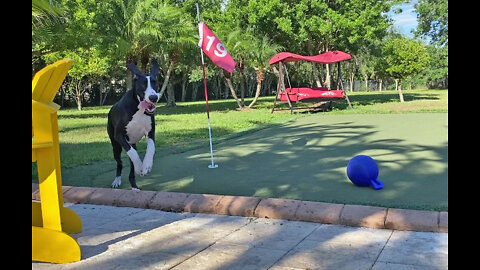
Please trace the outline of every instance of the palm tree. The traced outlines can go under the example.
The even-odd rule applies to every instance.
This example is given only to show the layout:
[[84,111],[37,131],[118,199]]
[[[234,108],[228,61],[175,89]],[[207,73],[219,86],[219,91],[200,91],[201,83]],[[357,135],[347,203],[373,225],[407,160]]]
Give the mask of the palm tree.
[[250,43],[255,39],[251,34],[240,29],[232,31],[227,35],[226,41],[224,45],[229,51],[236,63],[236,69],[240,77],[240,92],[241,98],[239,101],[234,90],[231,81],[231,76],[228,72],[224,72],[224,76],[230,89],[232,95],[238,103],[239,109],[243,109],[245,105],[244,99],[245,95],[245,75],[246,61],[247,61],[250,49]]
[[255,38],[251,43],[250,49],[250,53],[251,63],[256,71],[257,75],[257,84],[256,93],[253,101],[249,104],[248,108],[252,108],[255,103],[260,95],[261,86],[264,78],[264,73],[265,69],[269,66],[268,62],[271,57],[280,51],[283,47],[277,44],[272,43],[265,35],[261,38]]
[[63,9],[56,6],[51,5],[48,0],[32,0],[32,30],[36,28],[43,28],[51,26],[55,24],[61,23],[61,20],[63,16]]
[[56,44],[52,41],[55,37],[55,33],[56,33],[63,28],[66,20],[64,9],[50,4],[49,0],[32,0],[32,68],[34,63],[38,61],[43,54],[53,52],[55,49],[50,46],[45,47],[45,44]]
[[[144,1],[132,0],[117,0],[117,1],[103,3],[113,10],[114,16],[107,19],[111,26],[111,32],[106,35],[111,39],[117,53],[125,57],[125,64],[132,63],[138,65],[140,70],[146,72],[151,57],[157,58],[164,81],[159,94],[163,95],[169,82],[169,79],[179,55],[187,43],[195,44],[195,28],[178,7],[168,5],[156,0],[148,0]],[[127,69],[127,88],[132,88],[132,83],[133,73]],[[174,100],[168,103],[174,106]],[[173,97],[173,94],[169,94],[168,97]]]
[[[102,5],[106,5],[103,8],[104,10],[112,9],[112,16],[104,16],[103,19],[104,20],[103,24],[110,26],[106,32],[100,34],[104,34],[104,39],[114,47],[113,51],[119,59],[125,59],[125,66],[130,63],[138,64],[139,55],[141,55],[141,48],[132,31],[132,18],[136,11],[138,0],[120,0],[116,1],[106,1],[98,2]],[[126,69],[126,85],[129,90],[133,85],[133,73],[128,69]]]
[[[241,55],[242,55],[243,50],[241,49],[247,46],[245,39],[242,35],[242,31],[238,29],[231,32],[227,35],[227,38],[225,43],[225,47],[228,48],[231,55],[237,63],[237,70],[241,70],[238,72],[242,73],[244,67]],[[235,92],[232,82],[231,74],[224,70],[223,69],[223,74],[229,88],[232,95],[236,101],[239,109],[242,109],[244,106],[244,84],[242,88],[242,97],[241,102],[238,98]]]
[[167,88],[167,106],[175,106],[175,102],[173,88],[169,81],[172,72],[181,54],[186,50],[190,50],[195,49],[195,45],[198,40],[196,29],[188,15],[182,13],[181,9],[177,7],[167,5],[155,0],[148,0],[138,4],[131,21],[132,31],[135,38],[143,52],[149,52],[142,56],[142,60],[148,61],[150,54],[155,55],[159,58],[159,63],[163,71],[164,79],[160,92],[161,98]]

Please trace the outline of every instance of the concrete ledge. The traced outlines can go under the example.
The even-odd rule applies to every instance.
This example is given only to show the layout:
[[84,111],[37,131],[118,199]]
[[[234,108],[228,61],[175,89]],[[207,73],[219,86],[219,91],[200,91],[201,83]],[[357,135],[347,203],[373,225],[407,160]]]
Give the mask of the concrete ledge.
[[40,200],[39,195],[39,184],[35,183],[32,183],[32,200]]
[[446,233],[448,233],[448,212],[440,212],[439,215],[439,232]]
[[[127,192],[128,190],[119,189],[103,188],[95,188],[94,192],[88,197],[86,203],[104,205],[117,206],[117,202],[121,196]],[[66,194],[65,197],[67,197],[71,196],[70,194]]]
[[[280,219],[295,220],[331,224],[338,224],[357,227],[380,228],[399,230],[426,231],[448,233],[448,212],[412,210],[356,205],[349,205],[275,198],[266,198],[239,196],[200,194],[194,194],[171,192],[149,191],[135,191],[127,189],[99,188],[62,186],[64,203],[77,203],[107,205],[122,207],[131,207],[160,210],[174,212],[189,212]],[[40,200],[38,184],[32,183],[32,200]]]
[[[39,201],[40,199],[39,186],[40,185],[36,183],[32,183],[32,200],[33,200]],[[62,186],[62,194],[65,194],[71,187],[72,186]]]
[[390,229],[399,230],[422,231],[438,232],[438,228],[439,212],[426,211],[416,210],[402,209],[398,209],[390,208],[385,222],[385,228]]
[[387,212],[387,208],[370,206],[356,205],[345,205],[343,209],[342,213],[340,217],[340,224],[350,226],[362,227],[377,228],[385,228],[384,224]]
[[267,199],[262,199],[256,208],[254,212],[254,216],[262,218],[269,218],[280,219],[295,220],[295,214],[297,209],[300,205],[301,201],[297,200],[284,199],[274,198],[265,198]]
[[124,207],[144,208],[149,208],[149,203],[155,195],[157,193],[154,191],[146,191],[130,190],[126,190],[126,192],[121,194],[115,201],[115,206]]
[[256,197],[230,196],[226,195],[222,197],[222,198],[216,206],[215,211],[216,214],[226,215],[241,216],[249,217],[254,215],[254,212],[261,199],[261,198]]
[[301,203],[295,214],[295,220],[315,222],[327,224],[339,224],[341,212],[344,206],[343,204],[338,204],[318,202],[306,201],[301,201]]
[[149,203],[149,208],[159,210],[173,212],[180,212],[184,211],[185,205],[185,199],[191,195],[186,193],[164,192],[157,192],[152,198]]
[[210,213],[215,214],[215,208],[216,206],[220,201],[224,195],[195,194],[191,194],[191,195],[187,197],[184,203],[185,203],[184,211],[188,212],[203,213]]
[[[91,203],[88,199],[97,189],[96,188],[84,187],[72,187],[67,191],[63,194],[63,198],[64,202],[73,203]],[[98,203],[96,204],[100,204],[102,203]]]

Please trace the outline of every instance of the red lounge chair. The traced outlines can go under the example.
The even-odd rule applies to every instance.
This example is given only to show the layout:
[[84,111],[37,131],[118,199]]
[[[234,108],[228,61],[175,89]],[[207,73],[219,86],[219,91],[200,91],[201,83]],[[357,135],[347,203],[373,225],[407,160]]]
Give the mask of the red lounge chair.
[[[308,99],[320,99],[325,101],[335,99],[344,99],[344,90],[329,90],[325,87],[315,88],[311,88],[303,87],[301,88],[286,88],[286,91],[288,94],[291,102],[297,102]],[[287,98],[285,93],[280,92],[280,102],[287,102]]]

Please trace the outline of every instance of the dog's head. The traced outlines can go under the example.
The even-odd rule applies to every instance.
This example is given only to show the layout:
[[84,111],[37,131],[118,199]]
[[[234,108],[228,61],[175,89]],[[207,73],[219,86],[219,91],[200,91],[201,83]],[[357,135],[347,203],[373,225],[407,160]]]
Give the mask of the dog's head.
[[158,87],[158,77],[159,67],[157,62],[154,58],[152,61],[152,66],[150,74],[143,74],[134,63],[127,64],[127,68],[131,70],[134,74],[133,89],[135,97],[139,102],[139,108],[143,109],[148,114],[153,114],[155,110],[155,105],[159,98],[159,94],[157,93]]

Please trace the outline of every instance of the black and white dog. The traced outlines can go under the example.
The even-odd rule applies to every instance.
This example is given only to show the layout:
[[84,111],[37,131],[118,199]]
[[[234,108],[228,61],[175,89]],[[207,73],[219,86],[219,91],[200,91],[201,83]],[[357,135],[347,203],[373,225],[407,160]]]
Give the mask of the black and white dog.
[[[121,183],[122,162],[121,157],[122,147],[129,157],[131,166],[130,170],[129,179],[131,186],[133,190],[138,190],[135,178],[135,173],[141,176],[145,175],[151,171],[152,167],[155,150],[155,122],[154,117],[155,105],[159,98],[157,78],[159,70],[158,64],[156,60],[152,60],[152,68],[150,74],[144,74],[133,64],[128,64],[127,68],[134,72],[133,89],[127,91],[121,99],[117,103],[113,105],[108,114],[108,118],[107,131],[113,147],[113,154],[117,164],[116,177],[112,184],[114,188],[119,187]],[[136,144],[143,136],[147,136],[147,148],[143,163],[136,150]]]

